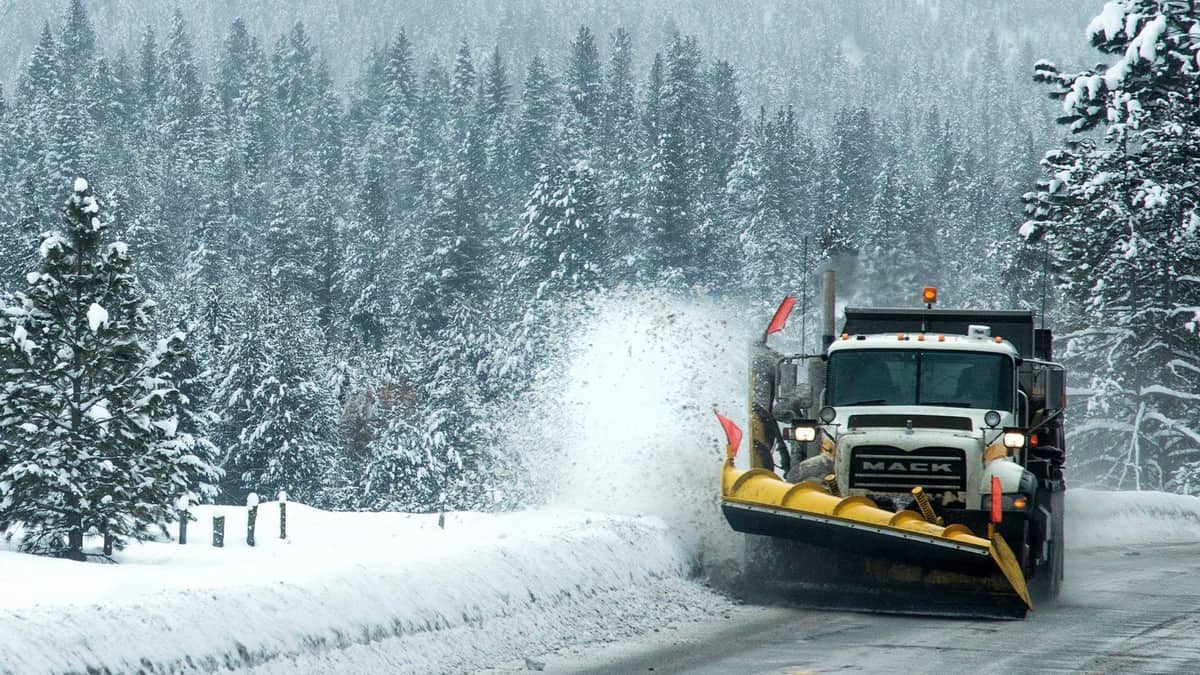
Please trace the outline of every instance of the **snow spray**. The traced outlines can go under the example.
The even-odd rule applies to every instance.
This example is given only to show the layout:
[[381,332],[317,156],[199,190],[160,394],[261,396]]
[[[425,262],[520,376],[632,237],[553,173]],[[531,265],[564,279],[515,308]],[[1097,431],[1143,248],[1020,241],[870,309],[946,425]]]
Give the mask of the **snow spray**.
[[[549,506],[658,517],[668,524],[704,570],[734,560],[741,552],[741,538],[729,529],[719,511],[719,469],[724,456],[724,438],[712,412],[714,406],[745,426],[748,346],[755,331],[736,315],[744,308],[711,300],[681,299],[658,291],[606,295],[594,301],[574,332],[560,362],[552,366],[525,416],[522,445],[538,456],[527,462],[537,473]],[[537,438],[528,438],[532,426],[541,429]],[[738,458],[745,462],[745,447]]]

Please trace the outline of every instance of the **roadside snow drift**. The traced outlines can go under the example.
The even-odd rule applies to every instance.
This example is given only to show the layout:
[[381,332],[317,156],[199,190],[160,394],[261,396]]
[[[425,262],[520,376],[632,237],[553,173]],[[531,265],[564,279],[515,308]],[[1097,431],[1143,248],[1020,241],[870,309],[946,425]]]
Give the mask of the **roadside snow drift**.
[[[268,502],[260,507],[256,549],[245,545],[245,508],[203,507],[189,529],[189,544],[153,543],[133,546],[116,556],[121,564],[75,563],[0,550],[0,673],[170,671],[201,672],[250,667],[262,672],[325,671],[462,672],[545,653],[570,645],[623,637],[710,613],[726,602],[686,578],[693,563],[661,521],[560,511],[501,514],[447,513],[444,531],[437,527],[437,515],[334,513],[288,504],[288,541],[278,539],[278,505]],[[226,515],[226,548],[212,548],[209,525],[214,514]]]
[[1192,543],[1200,542],[1200,498],[1161,492],[1114,492],[1084,489],[1069,489],[1066,493],[1066,546],[1077,549],[1124,545],[1146,545]]

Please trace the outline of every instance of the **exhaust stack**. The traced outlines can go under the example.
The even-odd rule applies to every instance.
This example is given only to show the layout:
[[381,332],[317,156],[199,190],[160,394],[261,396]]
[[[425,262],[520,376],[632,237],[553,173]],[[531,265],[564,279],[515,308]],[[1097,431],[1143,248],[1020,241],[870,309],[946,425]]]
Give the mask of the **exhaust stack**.
[[[830,344],[834,341],[836,310],[835,298],[836,286],[836,278],[834,270],[827,270],[822,273],[821,332],[820,354],[824,354]],[[810,359],[808,363],[813,409],[819,409],[823,403],[823,397],[825,386],[825,365],[823,359]]]

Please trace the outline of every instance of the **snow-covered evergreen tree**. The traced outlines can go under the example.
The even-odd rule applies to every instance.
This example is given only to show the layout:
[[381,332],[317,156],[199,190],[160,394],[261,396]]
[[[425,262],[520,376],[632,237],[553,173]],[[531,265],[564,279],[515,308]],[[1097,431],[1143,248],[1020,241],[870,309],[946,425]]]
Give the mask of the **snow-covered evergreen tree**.
[[[856,252],[858,271],[896,285],[912,281],[905,238],[917,235],[946,281],[942,293],[948,304],[1000,303],[996,281],[1004,275],[1009,295],[1028,293],[1044,249],[1036,237],[1022,248],[994,246],[1011,231],[1014,194],[1055,132],[1038,114],[1025,71],[1038,35],[969,2],[933,16],[874,7],[891,20],[837,30],[860,11],[846,3],[827,3],[822,12],[775,12],[767,29],[755,23],[752,40],[741,40],[735,20],[704,52],[684,11],[672,21],[647,23],[637,2],[590,14],[585,2],[521,22],[506,8],[494,33],[463,20],[430,29],[427,12],[410,13],[398,33],[391,18],[354,37],[379,46],[338,49],[335,17],[312,32],[282,14],[263,21],[254,10],[220,28],[222,11],[198,13],[187,6],[148,10],[148,29],[110,30],[123,14],[105,8],[103,33],[87,17],[103,8],[83,0],[20,4],[19,12],[40,12],[17,51],[23,64],[0,112],[0,268],[12,290],[41,262],[29,242],[54,225],[63,182],[82,170],[108,188],[112,233],[131,245],[138,278],[162,310],[152,322],[157,335],[186,327],[190,338],[175,383],[198,409],[179,428],[213,435],[232,460],[263,413],[280,420],[262,381],[296,381],[278,362],[300,356],[325,407],[348,418],[349,402],[393,389],[403,404],[369,406],[369,435],[331,425],[319,481],[343,486],[401,456],[399,479],[375,481],[369,498],[341,488],[307,493],[319,505],[429,508],[467,473],[489,484],[486,425],[507,396],[519,397],[559,343],[558,315],[590,290],[658,283],[738,300],[799,290],[803,238],[810,236],[811,260]],[[310,353],[288,348],[272,312],[317,328]],[[662,44],[638,43],[622,28],[603,42],[587,25],[656,26],[642,36],[666,34]],[[227,462],[231,502],[245,490],[244,468]],[[1029,14],[1068,15],[1047,2]],[[769,110],[756,125],[743,110]],[[906,60],[913,44],[935,45]],[[972,43],[963,28],[983,25]],[[526,218],[532,190],[538,216]]]
[[599,134],[602,121],[603,82],[599,52],[594,34],[585,26],[581,26],[571,44],[564,79],[567,98],[572,106],[564,126],[568,156],[571,160],[584,160],[595,164],[599,158]]
[[64,209],[61,229],[46,234],[41,242],[42,268],[28,275],[26,290],[15,295],[4,311],[0,348],[8,352],[7,368],[0,396],[0,439],[7,443],[8,463],[0,477],[0,521],[20,524],[22,550],[81,558],[86,534],[103,534],[119,547],[130,539],[144,539],[173,520],[178,496],[211,497],[214,493],[209,483],[216,475],[208,458],[209,445],[179,430],[179,406],[186,403],[176,387],[173,374],[184,352],[184,336],[177,332],[150,347],[147,342],[154,305],[140,290],[125,243],[105,241],[109,224],[88,182],[79,177]]
[[672,38],[661,72],[661,89],[658,93],[656,117],[644,182],[644,216],[648,236],[646,250],[647,264],[656,278],[671,285],[688,285],[702,281],[708,270],[703,270],[701,216],[710,205],[702,203],[703,170],[702,153],[707,146],[711,132],[705,82],[702,77],[699,45],[694,37],[677,35]]
[[558,152],[555,146],[557,107],[559,103],[557,83],[553,80],[543,59],[536,55],[529,62],[525,79],[516,138],[517,171],[526,185],[531,187],[541,174],[544,167],[555,165]]
[[597,288],[605,276],[607,243],[604,234],[600,197],[594,173],[586,164],[581,163],[569,168],[556,167],[552,173],[543,175],[529,195],[522,226],[514,235],[512,243],[520,253],[513,276],[522,289],[533,289],[532,297],[562,299],[576,297]]
[[[772,120],[763,109],[751,133],[740,146],[739,157],[729,173],[725,217],[736,226],[736,249],[733,258],[741,261],[740,268],[730,272],[743,274],[743,284],[754,296],[768,303],[775,302],[779,294],[797,292],[802,286],[804,238],[813,234],[811,219],[806,209],[809,178],[804,166],[805,152],[793,109],[777,112]],[[813,260],[819,259],[814,245],[811,254]]]
[[337,429],[337,402],[319,378],[321,341],[315,315],[277,292],[266,291],[249,300],[222,360],[229,366],[214,395],[222,422],[218,443],[225,453],[222,465],[227,475],[223,486],[227,499],[238,501],[250,492],[272,494],[282,489],[299,499],[319,503],[323,486],[324,480],[336,457],[334,436]]
[[629,33],[619,28],[612,36],[602,111],[601,148],[604,161],[599,169],[602,191],[606,198],[610,277],[608,283],[613,285],[634,280],[643,237],[640,228],[638,183],[640,176],[640,130],[634,91],[632,63],[632,41]]
[[[1195,12],[1183,3],[1149,0],[1110,1],[1089,26],[1090,43],[1114,62],[1080,73],[1064,73],[1045,61],[1038,64],[1036,78],[1051,85],[1064,106],[1061,121],[1077,134],[1068,144],[1046,156],[1043,165],[1046,176],[1026,198],[1030,218],[1020,231],[1038,247],[1047,246],[1066,303],[1062,318],[1067,331],[1064,358],[1087,376],[1086,385],[1095,392],[1071,435],[1076,446],[1090,449],[1074,459],[1104,482],[1121,487],[1195,489],[1195,467],[1200,466],[1200,386],[1200,277],[1195,272],[1200,256],[1200,191],[1194,181],[1195,159],[1200,154],[1200,89],[1195,52]],[[1103,128],[1102,138],[1083,132]]]

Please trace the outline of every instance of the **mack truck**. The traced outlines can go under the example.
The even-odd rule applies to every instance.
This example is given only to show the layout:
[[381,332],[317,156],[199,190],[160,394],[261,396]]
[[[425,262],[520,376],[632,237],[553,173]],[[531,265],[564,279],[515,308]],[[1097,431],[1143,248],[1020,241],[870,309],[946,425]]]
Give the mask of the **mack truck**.
[[[766,336],[782,328],[780,312],[751,353],[749,469],[735,466],[736,444],[730,442],[721,477],[721,508],[731,528],[749,535],[749,585],[811,599],[818,604],[875,611],[1003,618],[1023,618],[1035,603],[1057,596],[1063,579],[1065,371],[1053,358],[1052,332],[1036,326],[1033,312],[935,309],[937,289],[925,287],[921,306],[910,308],[845,308],[842,329],[833,331],[832,274],[826,274],[824,348],[818,354],[786,354],[769,347]],[[785,319],[791,305],[779,308]]]

